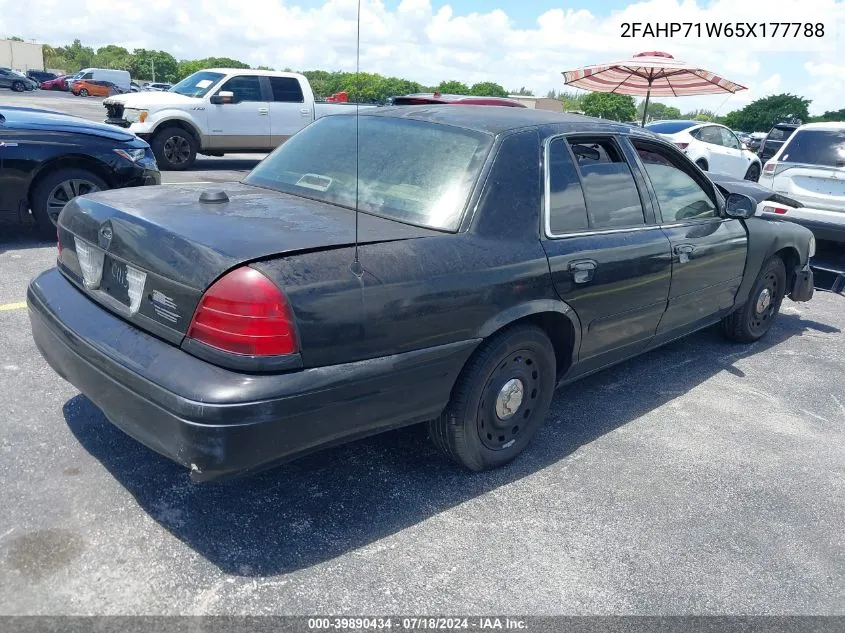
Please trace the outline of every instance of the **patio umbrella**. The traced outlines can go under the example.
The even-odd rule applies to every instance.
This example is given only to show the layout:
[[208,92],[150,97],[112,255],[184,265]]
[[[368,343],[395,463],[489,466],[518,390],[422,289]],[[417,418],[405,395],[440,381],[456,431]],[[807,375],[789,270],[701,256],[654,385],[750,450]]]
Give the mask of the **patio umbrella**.
[[641,52],[629,59],[563,72],[566,84],[596,92],[607,92],[646,97],[642,124],[645,125],[648,106],[651,96],[669,97],[690,96],[725,93],[734,93],[747,88],[708,71],[675,59],[668,52]]

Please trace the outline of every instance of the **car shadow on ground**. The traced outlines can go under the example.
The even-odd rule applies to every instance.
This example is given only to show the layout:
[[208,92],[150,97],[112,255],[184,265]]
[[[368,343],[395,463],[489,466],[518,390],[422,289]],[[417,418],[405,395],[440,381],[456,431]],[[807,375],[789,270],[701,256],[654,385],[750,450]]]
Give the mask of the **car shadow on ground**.
[[192,484],[185,470],[138,444],[109,423],[88,399],[79,395],[66,403],[64,413],[67,424],[80,443],[126,488],[153,519],[224,572],[244,576],[270,576],[312,566],[388,536],[450,508],[554,464],[585,445],[681,395],[720,372],[727,371],[741,379],[746,375],[733,364],[808,331],[836,332],[840,330],[793,315],[783,315],[765,340],[751,345],[737,345],[726,341],[714,327],[560,389],[544,426],[525,454],[509,465],[494,472],[470,473],[441,458],[426,438],[424,425],[406,428],[318,453],[251,477],[219,483]]
[[55,246],[56,242],[56,237],[48,238],[40,235],[34,224],[28,224],[6,223],[4,222],[0,224],[0,254],[8,251],[25,250],[38,248],[42,248],[48,246]]

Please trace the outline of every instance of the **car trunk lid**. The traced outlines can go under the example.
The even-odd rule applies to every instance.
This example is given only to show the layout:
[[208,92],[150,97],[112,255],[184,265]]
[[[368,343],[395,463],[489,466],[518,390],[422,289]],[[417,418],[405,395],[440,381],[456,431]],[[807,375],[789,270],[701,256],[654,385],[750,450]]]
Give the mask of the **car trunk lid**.
[[[240,265],[287,254],[349,246],[355,242],[355,213],[350,209],[242,184],[225,184],[225,202],[200,202],[203,193],[214,199],[219,192],[207,191],[209,185],[183,185],[137,188],[102,192],[74,199],[64,208],[59,221],[59,237],[62,248],[59,259],[60,269],[94,300],[144,329],[177,344],[181,342],[203,292],[224,273]],[[361,244],[423,237],[437,232],[370,215],[360,214],[359,233]]]

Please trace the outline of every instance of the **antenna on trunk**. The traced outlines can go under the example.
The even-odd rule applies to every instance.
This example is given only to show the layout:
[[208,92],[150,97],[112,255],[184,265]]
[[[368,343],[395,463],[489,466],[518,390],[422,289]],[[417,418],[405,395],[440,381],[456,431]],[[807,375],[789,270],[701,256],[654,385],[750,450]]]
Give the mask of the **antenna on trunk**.
[[356,156],[355,160],[356,168],[355,201],[355,243],[354,260],[350,268],[351,272],[358,277],[361,278],[363,274],[363,270],[359,260],[359,248],[358,244],[359,234],[359,163],[360,159],[359,148],[359,116],[360,100],[361,96],[360,91],[360,39],[361,17],[361,0],[358,0],[357,13],[356,67],[355,85],[356,87],[355,140]]

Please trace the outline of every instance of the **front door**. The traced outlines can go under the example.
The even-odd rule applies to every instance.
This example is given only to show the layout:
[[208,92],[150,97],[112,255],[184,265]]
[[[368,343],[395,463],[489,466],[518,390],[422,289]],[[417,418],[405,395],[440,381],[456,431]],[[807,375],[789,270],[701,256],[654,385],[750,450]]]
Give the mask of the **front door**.
[[633,143],[659,206],[662,229],[672,245],[672,279],[668,306],[657,331],[658,337],[673,338],[716,321],[733,307],[736,293],[743,278],[747,249],[746,228],[740,220],[721,217],[715,187],[677,150],[636,138]]
[[208,148],[225,151],[249,150],[258,151],[271,151],[269,104],[263,95],[259,76],[251,75],[234,76],[220,86],[217,92],[228,91],[233,93],[233,103],[210,104],[208,116],[209,129]]
[[654,221],[650,201],[644,205],[630,167],[616,138],[609,136],[556,136],[547,141],[545,147],[546,176],[544,246],[548,257],[554,285],[559,296],[573,308],[579,318],[582,331],[578,373],[590,371],[637,353],[649,343],[665,310],[670,289],[671,257],[669,241]]
[[750,154],[742,151],[741,143],[731,130],[723,127],[720,130],[722,138],[722,143],[725,148],[731,166],[729,174],[737,178],[744,178],[747,171],[751,163],[752,159]]

